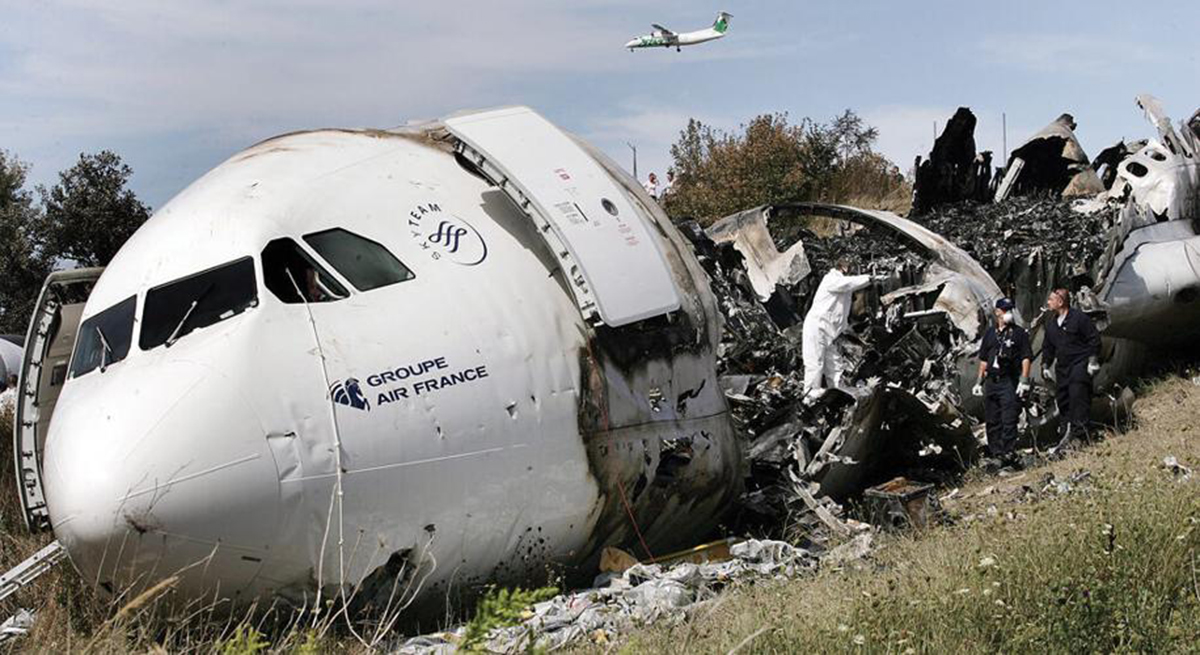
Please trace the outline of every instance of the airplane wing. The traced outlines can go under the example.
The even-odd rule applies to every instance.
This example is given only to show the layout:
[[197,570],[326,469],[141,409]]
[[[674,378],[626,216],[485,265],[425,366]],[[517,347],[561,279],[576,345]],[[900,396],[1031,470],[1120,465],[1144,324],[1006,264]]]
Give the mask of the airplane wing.
[[668,29],[658,24],[653,24],[650,26],[665,36],[672,36],[676,34]]

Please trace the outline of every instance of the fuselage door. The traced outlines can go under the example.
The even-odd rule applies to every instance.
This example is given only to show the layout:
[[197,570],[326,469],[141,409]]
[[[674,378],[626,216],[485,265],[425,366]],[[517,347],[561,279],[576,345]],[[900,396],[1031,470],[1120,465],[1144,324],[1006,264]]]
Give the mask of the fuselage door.
[[26,339],[19,380],[13,435],[17,486],[27,527],[32,532],[44,530],[50,525],[42,484],[42,450],[55,405],[67,375],[67,371],[84,305],[103,268],[89,268],[54,272],[47,278],[32,316]]
[[579,308],[589,321],[616,327],[675,311],[680,308],[680,299],[669,268],[648,219],[611,175],[570,137],[527,107],[515,107],[458,116],[444,120],[449,130],[459,141],[457,148],[532,219],[561,266]]

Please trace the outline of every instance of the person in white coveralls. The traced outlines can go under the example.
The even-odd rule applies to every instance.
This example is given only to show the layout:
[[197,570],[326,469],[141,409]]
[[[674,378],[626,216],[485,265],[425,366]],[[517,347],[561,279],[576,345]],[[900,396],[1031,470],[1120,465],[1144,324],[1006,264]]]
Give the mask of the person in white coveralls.
[[840,354],[834,346],[835,339],[847,329],[853,293],[869,285],[873,278],[869,275],[848,275],[850,264],[848,259],[842,257],[819,283],[810,309],[804,319],[802,335],[802,354],[804,366],[804,391],[806,396],[817,396],[823,388],[840,386],[844,363]]

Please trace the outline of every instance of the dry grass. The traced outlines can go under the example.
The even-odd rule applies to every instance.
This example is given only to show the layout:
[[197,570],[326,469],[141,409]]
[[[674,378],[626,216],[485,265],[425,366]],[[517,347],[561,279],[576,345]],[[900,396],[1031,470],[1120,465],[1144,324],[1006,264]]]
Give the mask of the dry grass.
[[[813,579],[741,587],[681,626],[650,628],[630,636],[621,647],[628,652],[725,652],[740,646],[739,652],[939,652],[1196,651],[1200,640],[1200,473],[1200,388],[1183,379],[1172,379],[1148,386],[1136,407],[1140,427],[1060,461],[1009,479],[973,479],[948,506],[956,515],[980,517],[915,536],[890,538],[872,561],[844,570],[825,570]],[[11,648],[37,652],[368,652],[364,647],[328,619],[313,628],[311,616],[280,608],[229,615],[202,608],[171,608],[169,582],[134,598],[109,601],[97,596],[64,564],[6,603],[5,613],[22,606],[39,611],[36,628]],[[25,535],[15,512],[11,459],[0,465],[4,532],[0,547],[0,566],[12,566],[49,540]],[[1026,483],[1036,488],[1047,472],[1063,478],[1080,469],[1091,471],[1090,485],[1061,497],[1021,494]],[[1159,465],[1167,454],[1198,471],[1192,479],[1181,483]],[[8,418],[0,415],[0,434],[7,434]],[[0,440],[10,458],[8,438]]]
[[[1137,404],[1139,427],[1068,458],[1028,472],[1020,479],[979,479],[960,490],[961,501],[949,504],[953,512],[980,517],[918,536],[892,539],[871,563],[849,570],[828,570],[811,579],[749,587],[732,593],[711,612],[681,626],[641,631],[623,644],[626,652],[726,652],[741,645],[739,652],[1074,652],[1111,651],[1200,652],[1200,421],[1200,388],[1186,380],[1172,379],[1151,386]],[[1038,489],[1046,473],[1065,479],[1080,469],[1091,472],[1090,483],[1062,496],[1022,492],[1024,483]],[[1160,464],[1168,454],[1197,471],[1189,481],[1179,481]]]

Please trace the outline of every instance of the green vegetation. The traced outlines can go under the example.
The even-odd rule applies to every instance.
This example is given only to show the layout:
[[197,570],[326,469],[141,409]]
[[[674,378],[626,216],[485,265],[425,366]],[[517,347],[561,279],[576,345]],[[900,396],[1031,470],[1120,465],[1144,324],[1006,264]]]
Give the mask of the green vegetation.
[[491,589],[484,597],[479,600],[475,614],[467,626],[460,648],[466,652],[486,652],[484,647],[488,634],[494,629],[514,626],[519,624],[524,613],[534,604],[553,597],[559,593],[556,587],[549,587],[527,590],[518,587],[514,589]]
[[663,200],[667,212],[674,218],[695,218],[705,225],[727,215],[762,204],[801,201],[849,203],[862,207],[906,211],[911,199],[911,188],[895,165],[871,149],[879,133],[849,109],[825,125],[806,118],[793,125],[786,114],[765,114],[756,117],[736,132],[725,132],[691,119],[671,149],[676,177],[671,191]]
[[60,173],[58,182],[49,188],[37,188],[41,203],[34,203],[34,194],[25,188],[29,166],[11,154],[0,149],[0,333],[24,333],[45,277],[50,271],[73,263],[82,266],[105,266],[121,246],[149,216],[150,210],[126,187],[133,170],[111,151],[82,155],[72,167]]
[[243,623],[237,626],[233,635],[228,639],[220,643],[217,650],[222,655],[256,655],[265,651],[270,647],[270,643],[265,639],[264,635],[251,625]]

